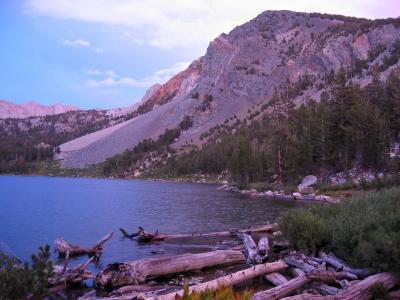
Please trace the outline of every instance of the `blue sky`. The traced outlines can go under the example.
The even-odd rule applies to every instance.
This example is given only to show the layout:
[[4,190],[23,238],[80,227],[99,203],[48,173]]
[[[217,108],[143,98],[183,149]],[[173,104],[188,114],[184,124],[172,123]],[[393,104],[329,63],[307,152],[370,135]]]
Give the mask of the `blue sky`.
[[244,23],[267,9],[288,9],[300,11],[316,11],[372,18],[395,17],[400,16],[400,1],[395,0],[333,1],[325,2],[312,0],[298,1],[240,0],[234,1],[220,0],[59,0],[0,0],[0,36],[1,40],[0,55],[0,98],[17,103],[21,103],[32,100],[45,104],[52,104],[58,102],[75,105],[81,108],[107,108],[128,106],[139,100],[151,85],[158,82],[163,83],[170,77],[186,67],[189,62],[203,54],[211,40],[223,32],[227,32],[237,25]]

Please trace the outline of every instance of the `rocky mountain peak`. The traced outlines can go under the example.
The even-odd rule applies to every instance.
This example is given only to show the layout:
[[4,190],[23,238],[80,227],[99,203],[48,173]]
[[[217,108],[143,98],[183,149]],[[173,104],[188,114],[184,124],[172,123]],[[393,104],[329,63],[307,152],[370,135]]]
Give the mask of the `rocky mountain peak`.
[[0,100],[0,119],[13,118],[27,118],[33,116],[40,116],[60,114],[65,112],[70,111],[78,110],[78,108],[74,106],[70,105],[65,105],[58,103],[48,106],[40,104],[34,101],[29,101],[25,103],[19,105],[5,100]]
[[237,27],[227,34],[222,34],[211,42],[204,56],[194,62],[184,71],[175,76],[149,96],[146,102],[137,109],[139,117],[113,133],[112,140],[118,143],[118,147],[110,147],[106,140],[93,142],[89,147],[92,154],[88,160],[87,150],[84,155],[78,150],[69,154],[71,159],[66,164],[72,166],[80,166],[101,161],[126,149],[131,148],[145,138],[157,138],[166,128],[176,128],[185,116],[191,116],[194,125],[182,133],[174,145],[176,149],[189,144],[201,145],[207,140],[203,138],[214,127],[220,124],[228,124],[238,119],[253,118],[255,114],[260,113],[260,107],[267,107],[275,91],[290,91],[292,99],[297,106],[309,99],[319,100],[321,93],[330,85],[326,80],[331,72],[344,68],[350,80],[365,85],[372,81],[373,68],[379,70],[380,76],[384,81],[390,71],[399,67],[400,39],[400,19],[370,20],[314,13],[300,13],[288,11],[266,11],[247,23]]

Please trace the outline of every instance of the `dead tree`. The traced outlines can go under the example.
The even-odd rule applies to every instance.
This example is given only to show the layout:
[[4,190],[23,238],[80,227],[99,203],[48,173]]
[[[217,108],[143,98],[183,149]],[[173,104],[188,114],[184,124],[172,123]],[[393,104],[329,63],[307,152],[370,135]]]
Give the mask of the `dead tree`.
[[272,232],[276,226],[273,224],[265,224],[267,225],[255,226],[251,227],[247,229],[223,231],[206,233],[200,233],[178,234],[171,234],[161,233],[157,231],[153,233],[150,233],[144,230],[141,226],[136,233],[130,234],[124,229],[120,228],[122,235],[126,238],[132,239],[136,238],[140,242],[147,242],[158,241],[168,239],[175,239],[197,237],[213,237],[234,236],[239,233],[255,233]]
[[55,247],[57,252],[60,257],[64,257],[68,252],[70,257],[71,256],[86,255],[92,256],[99,257],[102,251],[102,248],[105,243],[112,238],[113,234],[113,232],[111,231],[94,245],[91,247],[82,247],[78,245],[73,245],[69,243],[62,238],[59,238],[55,240]]

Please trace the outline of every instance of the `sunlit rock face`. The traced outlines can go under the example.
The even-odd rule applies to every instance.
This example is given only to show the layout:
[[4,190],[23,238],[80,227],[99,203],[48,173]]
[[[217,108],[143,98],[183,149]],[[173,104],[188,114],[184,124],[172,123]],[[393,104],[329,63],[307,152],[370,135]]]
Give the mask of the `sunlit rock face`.
[[[233,29],[229,34],[222,34],[211,42],[204,56],[194,62],[185,70],[154,90],[137,109],[137,117],[107,132],[81,140],[77,140],[61,145],[62,163],[70,167],[82,167],[103,161],[107,158],[131,148],[147,137],[155,139],[168,128],[175,128],[186,115],[192,116],[193,126],[182,133],[173,146],[179,148],[187,144],[195,144],[199,146],[205,141],[199,137],[217,125],[225,123],[235,117],[243,120],[262,105],[267,105],[275,90],[282,91],[291,83],[295,83],[305,76],[312,78],[312,83],[293,99],[296,106],[311,98],[318,100],[323,89],[321,85],[328,74],[342,67],[350,71],[362,61],[364,66],[359,72],[350,73],[353,81],[365,85],[372,81],[372,66],[381,64],[385,56],[390,56],[394,46],[400,38],[399,20],[370,21],[361,19],[315,14],[298,13],[287,11],[266,11],[250,21]],[[400,64],[396,63],[380,73],[382,80]]]

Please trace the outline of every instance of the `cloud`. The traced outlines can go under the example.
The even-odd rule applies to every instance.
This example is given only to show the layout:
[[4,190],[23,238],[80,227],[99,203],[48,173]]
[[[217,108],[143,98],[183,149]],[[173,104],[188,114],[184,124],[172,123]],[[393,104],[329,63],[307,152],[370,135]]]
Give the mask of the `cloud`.
[[65,39],[62,44],[66,46],[87,48],[91,50],[92,50],[97,53],[102,53],[105,51],[101,48],[93,47],[89,41],[83,39],[79,39],[73,40]]
[[147,88],[157,83],[164,83],[170,79],[174,75],[185,69],[189,66],[189,62],[179,62],[170,67],[158,70],[151,75],[150,76],[139,79],[128,77],[122,77],[117,74],[113,71],[101,71],[96,69],[88,70],[84,73],[91,76],[106,76],[102,79],[92,79],[87,81],[88,86],[93,87],[134,87]]
[[294,1],[290,0],[273,1],[267,0],[198,0],[194,1],[180,0],[128,0],[26,0],[25,9],[30,13],[47,16],[55,19],[79,21],[83,22],[123,26],[125,34],[140,43],[144,42],[152,46],[170,49],[176,47],[206,47],[210,41],[221,33],[229,31],[235,27],[253,18],[264,10],[270,10],[285,9],[309,12],[320,12],[333,13],[371,18],[396,17],[400,15],[400,7],[397,0],[355,0],[351,1],[345,0],[333,0],[329,1],[311,0]]
[[113,78],[118,76],[117,75],[116,72],[112,70],[107,70],[103,71],[96,69],[86,69],[84,73],[89,76],[105,76]]

